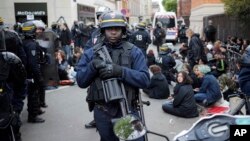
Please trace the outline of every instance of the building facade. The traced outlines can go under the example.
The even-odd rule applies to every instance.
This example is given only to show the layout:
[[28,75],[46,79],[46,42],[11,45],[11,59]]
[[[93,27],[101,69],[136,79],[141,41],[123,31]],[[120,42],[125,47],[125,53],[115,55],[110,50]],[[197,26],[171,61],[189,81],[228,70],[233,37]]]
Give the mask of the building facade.
[[189,27],[190,23],[189,19],[191,14],[191,0],[178,0],[177,3],[177,18],[184,21],[185,25]]
[[203,36],[203,18],[210,15],[221,14],[225,13],[224,12],[224,3],[221,2],[221,0],[192,0],[191,3],[191,7],[190,24],[190,28],[194,30],[194,32],[199,33],[200,33],[201,36]]
[[85,23],[91,22],[95,22],[95,14],[96,10],[100,7],[108,7],[112,10],[116,10],[117,8],[117,4],[116,0],[1,0],[0,12],[0,16],[3,17],[4,20],[6,24],[11,25],[15,24],[17,22],[24,22],[25,20],[34,18],[35,19],[42,20],[49,26],[50,26],[52,22],[56,22],[57,20],[61,20],[63,19],[71,28],[71,26],[75,20],[82,21]]

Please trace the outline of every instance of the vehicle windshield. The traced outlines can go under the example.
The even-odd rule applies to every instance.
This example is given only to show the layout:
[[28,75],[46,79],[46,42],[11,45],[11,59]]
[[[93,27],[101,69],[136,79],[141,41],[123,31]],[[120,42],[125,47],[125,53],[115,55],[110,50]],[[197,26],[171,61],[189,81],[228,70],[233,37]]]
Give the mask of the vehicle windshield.
[[173,18],[156,18],[156,22],[155,22],[156,24],[159,20],[162,24],[162,27],[165,28],[171,28],[175,27],[175,19]]

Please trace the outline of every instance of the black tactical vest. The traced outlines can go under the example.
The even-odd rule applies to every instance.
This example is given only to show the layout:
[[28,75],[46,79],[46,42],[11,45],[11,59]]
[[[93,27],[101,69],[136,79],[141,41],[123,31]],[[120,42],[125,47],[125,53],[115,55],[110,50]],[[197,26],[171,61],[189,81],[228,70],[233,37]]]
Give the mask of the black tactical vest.
[[[132,62],[130,56],[133,45],[134,44],[132,44],[128,42],[124,42],[119,46],[123,46],[121,48],[117,48],[113,49],[112,50],[110,53],[113,63],[130,68],[131,68]],[[105,103],[105,99],[102,84],[101,80],[98,76],[91,84],[89,88],[88,93],[87,101],[91,102],[92,101],[98,103]],[[137,98],[137,96],[139,93],[139,89],[137,88],[135,88],[129,85],[124,83],[125,89],[127,96],[128,102],[130,103]],[[99,47],[103,44],[98,44],[93,47],[94,49]],[[95,53],[94,58],[97,57]]]

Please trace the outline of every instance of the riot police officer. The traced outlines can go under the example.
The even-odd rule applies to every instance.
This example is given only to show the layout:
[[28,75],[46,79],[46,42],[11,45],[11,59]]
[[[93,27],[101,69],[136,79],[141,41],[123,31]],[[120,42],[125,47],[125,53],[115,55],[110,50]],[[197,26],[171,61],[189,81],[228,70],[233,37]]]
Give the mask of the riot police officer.
[[23,45],[25,52],[27,56],[27,61],[26,70],[28,74],[27,79],[28,77],[28,122],[33,123],[41,123],[45,121],[44,119],[38,117],[38,115],[44,113],[44,111],[42,111],[40,107],[39,94],[40,87],[44,85],[43,77],[42,77],[40,65],[40,48],[38,44],[35,40],[36,28],[37,30],[36,24],[32,21],[28,21],[23,24],[22,31],[24,36]]
[[[118,101],[105,102],[104,95],[104,89],[101,82],[110,78],[114,78],[124,83],[125,88],[128,99],[128,103],[130,103],[131,111],[135,111],[135,105],[136,97],[139,93],[139,88],[146,88],[149,84],[150,79],[147,65],[143,54],[139,48],[132,44],[126,41],[122,41],[122,35],[126,33],[126,29],[125,18],[122,14],[113,12],[107,12],[102,17],[102,21],[100,24],[101,33],[104,37],[104,39],[101,43],[96,45],[92,48],[85,51],[80,60],[78,64],[77,77],[76,76],[78,87],[85,88],[89,87],[89,92],[88,94],[92,96],[89,100],[95,102],[94,109],[94,118],[96,122],[96,126],[102,141],[120,141],[114,134],[111,119],[121,117],[121,109]],[[105,62],[98,57],[96,50],[103,47],[105,45],[112,59],[113,64]],[[142,141],[142,138],[138,139]]]
[[[17,141],[21,140],[21,135],[20,130],[21,124],[20,113],[22,112],[24,104],[24,100],[26,96],[27,90],[27,83],[24,84],[26,85],[19,85],[14,82],[8,82],[9,85],[13,91],[14,95],[13,93],[12,101],[13,111],[15,112],[15,116],[16,120],[15,124],[13,124],[13,130],[15,137],[15,138]],[[12,52],[13,53],[19,57],[24,65],[25,67],[26,63],[26,55],[22,46],[22,42],[19,36],[15,31],[9,29],[5,29],[3,30],[5,37],[6,51]]]
[[[110,9],[99,9],[96,13],[96,17],[98,21],[98,23],[97,28],[93,31],[90,38],[87,42],[84,48],[84,50],[86,50],[103,41],[103,37],[101,33],[100,25],[101,19],[101,15],[103,15],[105,13],[110,11]],[[94,120],[90,121],[89,123],[85,124],[85,128],[95,128],[96,126],[96,124]],[[90,110],[93,104],[93,102],[88,102],[88,106],[90,107]],[[88,97],[87,98],[88,100]]]
[[23,65],[21,60],[14,54],[10,52],[6,51],[6,47],[4,33],[4,29],[0,28],[0,67],[1,65],[0,72],[1,76],[0,77],[0,125],[0,137],[1,141],[11,141],[16,140],[14,135],[13,134],[13,126],[15,126],[16,122],[16,115],[14,110],[13,112],[13,108],[12,101],[13,94],[17,95],[21,93],[13,93],[13,88],[9,85],[15,84],[15,86],[22,87],[25,85],[26,75],[26,73],[24,65]]
[[162,72],[163,74],[166,78],[169,84],[171,84],[171,81],[175,81],[174,74],[173,76],[174,72],[175,72],[173,68],[176,64],[176,63],[174,59],[171,55],[172,50],[166,45],[162,45],[164,46],[160,47],[159,57],[156,60],[157,64],[162,68]]
[[149,34],[146,30],[146,26],[145,23],[141,22],[142,23],[139,23],[137,27],[138,31],[134,32],[130,38],[130,42],[132,43],[141,49],[145,57],[146,57],[146,53],[148,46],[151,42],[151,39]]

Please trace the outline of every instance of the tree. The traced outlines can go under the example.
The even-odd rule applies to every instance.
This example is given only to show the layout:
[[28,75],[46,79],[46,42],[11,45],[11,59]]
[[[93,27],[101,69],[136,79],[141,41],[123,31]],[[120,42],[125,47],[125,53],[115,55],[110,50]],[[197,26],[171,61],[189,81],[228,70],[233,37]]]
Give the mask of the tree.
[[224,2],[225,6],[225,12],[227,15],[237,17],[241,22],[245,23],[249,23],[250,21],[250,1],[248,0],[221,0]]
[[162,3],[162,4],[166,11],[170,11],[175,12],[177,11],[177,0],[163,0]]

